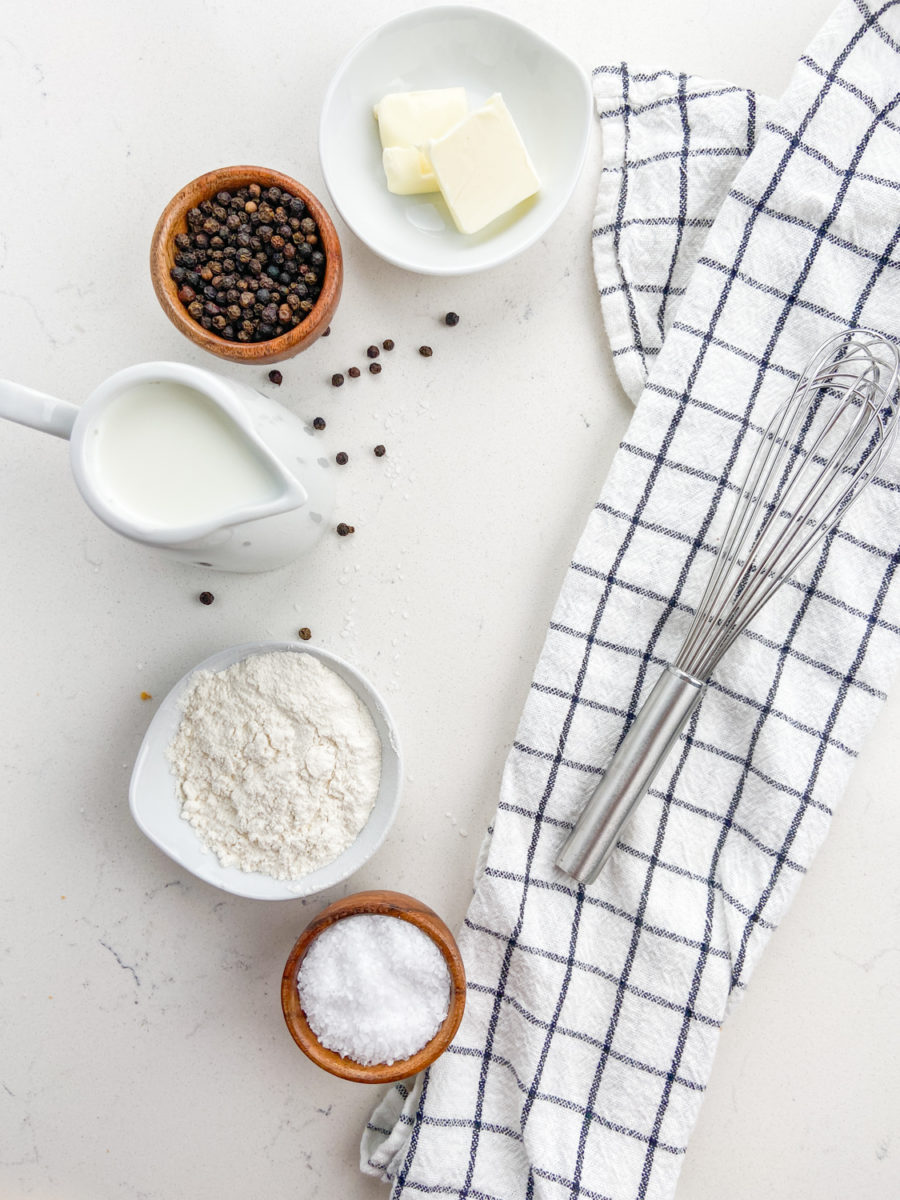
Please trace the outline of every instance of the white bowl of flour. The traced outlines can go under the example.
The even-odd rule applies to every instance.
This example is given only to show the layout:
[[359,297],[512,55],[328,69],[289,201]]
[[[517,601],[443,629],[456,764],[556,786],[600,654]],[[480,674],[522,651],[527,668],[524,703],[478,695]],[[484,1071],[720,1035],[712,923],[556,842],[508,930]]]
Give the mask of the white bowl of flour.
[[243,644],[214,654],[185,675],[162,702],[146,733],[133,770],[129,798],[133,817],[146,836],[178,863],[206,882],[240,896],[268,900],[298,898],[328,889],[356,872],[380,847],[393,821],[401,792],[402,762],[397,734],[385,704],[371,684],[348,663],[327,651],[276,642]]

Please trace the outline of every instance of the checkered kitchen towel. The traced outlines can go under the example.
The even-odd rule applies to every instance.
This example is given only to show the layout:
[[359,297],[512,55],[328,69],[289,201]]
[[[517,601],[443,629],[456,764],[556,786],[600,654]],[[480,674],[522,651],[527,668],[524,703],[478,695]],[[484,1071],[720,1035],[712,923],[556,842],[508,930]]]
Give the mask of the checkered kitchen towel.
[[742,90],[675,74],[603,66],[594,75],[606,149],[593,244],[607,327],[625,387],[640,401],[565,579],[502,783],[500,802],[460,941],[470,981],[466,1015],[453,1047],[423,1076],[387,1093],[363,1137],[363,1167],[392,1182],[392,1196],[627,1200],[671,1198],[715,1053],[720,1026],[809,866],[900,659],[900,453],[803,570],[778,593],[731,651],[597,883],[580,888],[553,866],[557,851],[651,685],[680,644],[709,569],[721,523],[717,509],[730,468],[743,444],[750,445],[816,345],[840,327],[860,323],[896,337],[900,328],[900,5],[845,0],[799,63],[784,99],[772,105]]

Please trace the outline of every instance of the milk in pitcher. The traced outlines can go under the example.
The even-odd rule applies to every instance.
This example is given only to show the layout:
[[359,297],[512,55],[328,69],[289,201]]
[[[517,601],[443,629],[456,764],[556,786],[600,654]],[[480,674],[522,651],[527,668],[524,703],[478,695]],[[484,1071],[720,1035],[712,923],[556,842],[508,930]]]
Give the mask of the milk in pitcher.
[[142,524],[177,527],[190,526],[223,518],[237,511],[273,501],[281,494],[283,484],[244,432],[212,399],[188,385],[169,380],[137,383],[125,390],[106,408],[93,432],[96,439],[93,455],[97,486],[110,506],[123,510]]

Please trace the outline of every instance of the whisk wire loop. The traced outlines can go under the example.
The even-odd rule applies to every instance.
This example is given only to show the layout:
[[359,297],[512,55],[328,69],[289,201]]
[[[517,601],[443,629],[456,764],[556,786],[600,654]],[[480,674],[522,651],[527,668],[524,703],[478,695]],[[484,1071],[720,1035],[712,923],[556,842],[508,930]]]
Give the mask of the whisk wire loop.
[[897,351],[873,333],[874,343],[844,333],[824,343],[796,384],[789,399],[777,410],[754,449],[743,485],[737,491],[710,577],[674,666],[704,683],[718,662],[782,582],[793,574],[811,551],[842,518],[890,449],[896,430],[889,405],[897,380]]

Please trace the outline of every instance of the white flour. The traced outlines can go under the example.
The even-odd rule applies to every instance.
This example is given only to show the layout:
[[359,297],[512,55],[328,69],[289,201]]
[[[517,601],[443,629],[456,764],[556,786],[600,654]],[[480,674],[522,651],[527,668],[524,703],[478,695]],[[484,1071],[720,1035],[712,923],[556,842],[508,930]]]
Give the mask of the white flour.
[[222,865],[260,872],[277,879],[297,879],[332,861],[353,842],[366,821],[377,797],[381,768],[381,742],[370,713],[351,688],[340,677],[312,655],[286,650],[251,656],[220,672],[199,671],[182,700],[184,715],[168,754],[176,775],[183,817],[191,823],[204,845],[216,854]]

